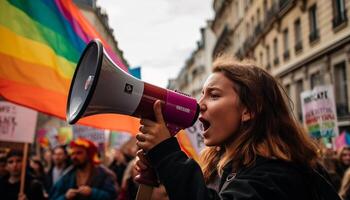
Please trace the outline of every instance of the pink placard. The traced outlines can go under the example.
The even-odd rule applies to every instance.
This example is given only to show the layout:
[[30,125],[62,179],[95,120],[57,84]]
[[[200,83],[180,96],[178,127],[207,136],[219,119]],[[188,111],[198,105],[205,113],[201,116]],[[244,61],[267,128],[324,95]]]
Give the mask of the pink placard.
[[33,110],[20,106],[4,101],[0,101],[0,141],[17,142],[32,143],[34,140],[34,136],[37,118],[37,112]]

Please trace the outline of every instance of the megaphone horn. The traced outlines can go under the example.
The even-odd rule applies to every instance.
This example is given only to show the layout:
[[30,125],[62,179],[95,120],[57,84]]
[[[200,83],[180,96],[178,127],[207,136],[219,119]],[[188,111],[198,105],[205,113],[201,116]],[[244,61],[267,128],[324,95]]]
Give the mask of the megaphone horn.
[[169,128],[181,129],[186,128],[194,124],[199,114],[199,107],[195,99],[182,94],[165,89],[156,86],[142,81],[125,72],[113,62],[105,51],[102,44],[99,40],[95,39],[90,42],[85,49],[79,61],[74,74],[70,87],[67,105],[67,119],[70,124],[76,123],[80,118],[97,114],[110,113],[121,114],[151,119],[155,119],[153,108],[154,102],[159,98],[162,102],[162,110],[164,119],[167,123]]

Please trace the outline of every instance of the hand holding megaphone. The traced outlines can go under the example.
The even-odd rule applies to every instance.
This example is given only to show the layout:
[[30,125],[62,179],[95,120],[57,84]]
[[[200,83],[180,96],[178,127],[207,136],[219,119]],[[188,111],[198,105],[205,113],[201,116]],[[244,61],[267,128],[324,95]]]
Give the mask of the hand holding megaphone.
[[[107,113],[111,113],[127,115],[142,118],[141,123],[144,127],[140,129],[145,135],[138,139],[138,146],[147,151],[166,138],[174,135],[181,129],[192,126],[198,118],[199,110],[199,106],[194,98],[169,90],[158,87],[142,81],[125,72],[110,59],[99,40],[92,40],[87,46],[81,56],[72,79],[69,92],[67,106],[67,119],[70,124],[74,124],[81,118],[93,115]],[[152,183],[151,179],[155,177],[155,174],[145,175],[145,179],[139,179],[144,183]],[[156,100],[160,100],[155,105]]]

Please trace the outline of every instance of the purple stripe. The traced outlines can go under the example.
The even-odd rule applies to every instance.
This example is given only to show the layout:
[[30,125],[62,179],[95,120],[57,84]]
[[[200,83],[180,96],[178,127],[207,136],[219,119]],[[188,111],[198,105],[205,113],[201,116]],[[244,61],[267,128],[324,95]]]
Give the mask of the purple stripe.
[[66,19],[71,26],[72,28],[79,37],[86,43],[88,43],[92,38],[90,39],[88,35],[84,33],[84,32],[81,28],[79,24],[74,20],[72,15],[67,11],[64,9],[63,8],[60,2],[60,0],[55,0],[55,5],[56,3],[57,7],[61,13]]

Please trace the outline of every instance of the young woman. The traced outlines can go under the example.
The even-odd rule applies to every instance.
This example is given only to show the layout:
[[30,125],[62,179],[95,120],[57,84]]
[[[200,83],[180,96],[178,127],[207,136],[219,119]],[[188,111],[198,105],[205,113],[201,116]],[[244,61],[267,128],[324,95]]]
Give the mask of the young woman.
[[[317,149],[314,144],[299,126],[293,116],[283,90],[276,80],[266,72],[250,63],[237,62],[227,57],[220,57],[214,62],[213,71],[204,84],[201,97],[199,101],[200,109],[199,119],[203,125],[203,132],[204,142],[208,147],[203,153],[203,164],[202,169],[194,160],[190,159],[182,152],[176,139],[170,136],[162,116],[160,102],[156,101],[154,105],[156,120],[141,119],[140,133],[136,136],[138,146],[145,151],[150,163],[155,169],[160,181],[165,187],[170,199],[176,200],[183,199],[199,200],[214,199],[228,199],[241,200],[245,199],[274,200],[295,200],[328,199],[337,200],[339,197],[327,180],[317,170]],[[139,159],[136,163],[136,169],[140,172],[149,169],[143,153],[138,153]],[[217,182],[216,187],[207,187]]]

